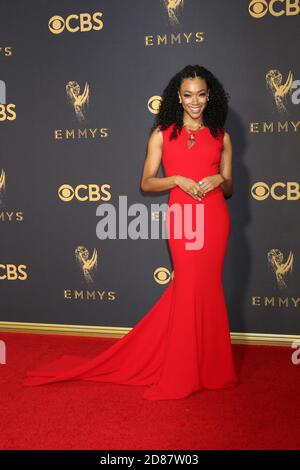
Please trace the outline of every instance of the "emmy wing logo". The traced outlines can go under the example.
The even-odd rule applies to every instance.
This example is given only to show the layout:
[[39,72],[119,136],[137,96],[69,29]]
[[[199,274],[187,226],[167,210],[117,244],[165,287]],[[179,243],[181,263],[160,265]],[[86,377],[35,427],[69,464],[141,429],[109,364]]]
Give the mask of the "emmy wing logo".
[[272,268],[276,276],[277,283],[279,288],[283,289],[287,287],[286,280],[287,274],[293,270],[294,257],[291,251],[286,262],[283,262],[284,257],[282,252],[277,249],[272,249],[268,252],[267,256],[270,267]]
[[74,81],[69,81],[66,86],[66,92],[70,103],[74,109],[76,116],[79,121],[86,121],[85,112],[86,108],[89,104],[89,97],[90,93],[89,86],[86,82],[84,88],[83,93],[80,93],[80,87],[78,83]]
[[6,176],[4,171],[2,168],[0,175],[0,206],[3,202],[4,194],[6,187]]
[[88,250],[84,247],[82,246],[78,246],[75,250],[75,254],[76,260],[80,268],[87,283],[92,283],[93,281],[93,271],[98,268],[97,267],[97,257],[98,259],[97,251],[95,248],[90,259]]
[[177,12],[179,7],[183,8],[184,2],[184,0],[164,0],[165,7],[167,11],[169,18],[172,24],[177,24],[180,22],[179,21],[176,15]]
[[285,101],[288,95],[291,94],[293,81],[293,76],[291,72],[289,72],[288,76],[284,84],[283,82],[283,78],[281,73],[277,70],[270,70],[266,75],[266,83],[267,87],[271,92],[274,98],[276,106],[279,112],[286,112]]

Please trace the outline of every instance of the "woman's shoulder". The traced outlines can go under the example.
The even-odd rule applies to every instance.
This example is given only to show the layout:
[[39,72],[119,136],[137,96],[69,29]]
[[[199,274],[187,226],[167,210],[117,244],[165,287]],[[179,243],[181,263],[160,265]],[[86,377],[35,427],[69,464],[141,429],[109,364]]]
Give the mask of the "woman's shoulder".
[[219,128],[217,131],[217,133],[216,137],[220,142],[224,142],[224,140],[226,140],[230,139],[229,133],[228,133],[224,127],[223,128]]
[[154,128],[152,132],[152,136],[157,137],[158,135],[162,139],[169,134],[172,130],[172,128],[173,124],[170,124],[167,128],[163,128],[163,126],[162,125],[158,125]]
[[155,129],[156,134],[157,133],[161,133],[162,136],[168,136],[173,130],[173,126],[174,128],[175,123],[171,123],[168,127],[164,128],[163,127],[162,125],[158,125]]
[[149,144],[157,146],[161,146],[163,145],[164,137],[163,138],[164,131],[159,127],[161,126],[157,126],[150,132],[149,139]]
[[223,148],[229,145],[231,145],[231,139],[230,135],[226,130],[225,128],[221,129],[220,129],[217,137],[218,141],[219,141]]
[[170,130],[170,129],[172,125],[171,123],[168,127],[164,128],[162,124],[159,124],[155,129],[157,132],[162,131],[160,132],[165,132],[169,130]]
[[231,140],[230,134],[224,129],[223,138],[223,142],[230,142]]

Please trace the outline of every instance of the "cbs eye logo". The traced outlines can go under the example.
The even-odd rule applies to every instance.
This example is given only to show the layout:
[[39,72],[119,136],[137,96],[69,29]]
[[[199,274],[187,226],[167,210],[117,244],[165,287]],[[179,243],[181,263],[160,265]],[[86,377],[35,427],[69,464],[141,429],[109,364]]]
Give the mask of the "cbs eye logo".
[[147,104],[148,108],[149,111],[153,114],[158,114],[162,99],[160,96],[153,96],[151,97],[150,97]]
[[101,185],[93,184],[80,184],[74,187],[68,184],[64,184],[59,187],[58,191],[58,195],[61,200],[65,202],[71,202],[74,198],[79,201],[97,201],[101,200],[103,201],[107,201],[111,199],[111,194],[109,190],[111,185],[105,184]]
[[[264,17],[268,12],[273,16],[277,17],[285,15],[288,16],[294,16],[299,14],[300,12],[299,0],[269,0],[268,2],[265,0],[252,0],[249,5],[248,9],[251,16],[257,19]],[[282,5],[285,4],[285,6]]]
[[87,13],[75,14],[71,14],[65,19],[58,15],[51,17],[48,23],[49,30],[54,34],[58,35],[62,33],[65,29],[71,33],[82,32],[88,32],[92,30],[98,31],[103,28],[103,21],[99,18],[103,17],[101,12],[97,12],[92,14]]
[[268,9],[268,3],[265,1],[267,0],[252,0],[249,5],[248,9],[251,16],[255,18],[262,18],[267,13]]
[[295,182],[289,182],[285,183],[281,182],[276,182],[270,186],[263,182],[254,183],[251,189],[251,194],[253,198],[259,201],[263,201],[270,197],[275,200],[279,201],[284,200],[295,201],[300,199],[300,187],[299,183]]
[[162,285],[166,284],[171,281],[170,280],[174,278],[174,271],[170,272],[170,270],[164,267],[158,267],[154,272],[153,276],[155,281],[159,284],[163,284]]

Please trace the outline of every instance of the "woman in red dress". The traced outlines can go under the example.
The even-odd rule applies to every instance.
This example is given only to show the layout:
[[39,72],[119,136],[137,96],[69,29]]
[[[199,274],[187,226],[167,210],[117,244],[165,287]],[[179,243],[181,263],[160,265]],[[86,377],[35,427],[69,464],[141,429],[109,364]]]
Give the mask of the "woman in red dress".
[[[228,110],[228,95],[217,78],[204,67],[189,65],[177,73],[169,82],[162,95],[161,105],[150,133],[140,189],[152,192],[170,190],[167,214],[167,237],[174,269],[174,277],[159,299],[129,333],[94,358],[63,356],[56,361],[37,370],[27,373],[25,385],[38,385],[69,380],[80,380],[106,382],[130,385],[148,385],[142,397],[151,400],[180,399],[203,389],[218,389],[233,386],[237,381],[233,361],[227,312],[222,281],[222,271],[230,230],[230,215],[226,199],[232,195],[232,148],[230,136],[224,128]],[[182,229],[180,238],[174,229],[178,222],[173,212],[174,207],[181,209],[182,226],[193,227],[196,240],[192,243],[190,233]],[[162,162],[166,176],[161,178],[156,176]],[[200,225],[198,218],[201,214]]]

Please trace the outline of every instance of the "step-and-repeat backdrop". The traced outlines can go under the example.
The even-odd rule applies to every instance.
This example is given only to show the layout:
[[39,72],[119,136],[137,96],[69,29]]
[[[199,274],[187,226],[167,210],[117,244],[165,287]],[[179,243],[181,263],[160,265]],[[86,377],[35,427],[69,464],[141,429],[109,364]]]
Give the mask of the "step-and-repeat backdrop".
[[[147,206],[149,213],[149,227],[160,215],[151,205],[167,203],[168,193],[143,193],[140,189],[140,179],[146,153],[148,134],[159,107],[162,91],[175,73],[188,64],[202,64],[217,76],[230,96],[230,110],[226,128],[233,142],[234,196],[228,201],[232,219],[232,230],[224,267],[224,285],[232,332],[300,334],[299,169],[300,90],[299,41],[300,5],[298,0],[107,0],[93,1],[41,0],[33,2],[2,0],[0,8],[1,35],[0,52],[0,251],[1,322],[132,327],[142,318],[163,292],[174,274],[166,239],[132,238],[129,234],[130,223],[136,220],[128,208],[138,203]],[[108,228],[110,239],[100,237],[103,203],[115,207],[115,223]],[[164,176],[161,167],[158,176]]]

